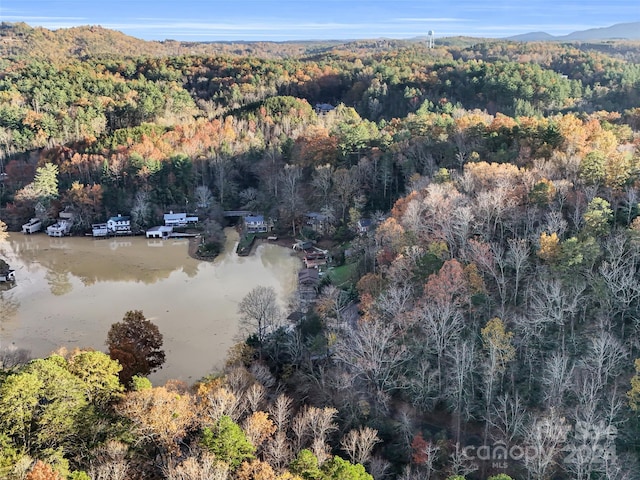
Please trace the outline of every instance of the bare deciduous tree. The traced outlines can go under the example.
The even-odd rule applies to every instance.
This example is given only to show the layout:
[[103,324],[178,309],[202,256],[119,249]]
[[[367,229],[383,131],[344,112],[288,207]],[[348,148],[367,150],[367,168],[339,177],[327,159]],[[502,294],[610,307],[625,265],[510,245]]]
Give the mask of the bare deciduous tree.
[[383,480],[388,477],[391,469],[391,463],[387,460],[379,456],[375,456],[369,460],[369,466],[368,470],[375,480]]
[[452,348],[447,351],[447,355],[452,365],[452,376],[451,381],[447,382],[448,389],[445,392],[454,411],[456,418],[456,439],[459,440],[462,417],[468,420],[470,417],[470,403],[469,399],[473,398],[473,371],[475,358],[475,346],[473,342],[468,340],[463,340],[456,343]]
[[287,396],[281,393],[269,407],[269,412],[278,430],[284,432],[288,426],[292,413],[292,400]]
[[395,283],[384,290],[380,296],[375,300],[375,308],[382,316],[390,321],[396,322],[401,321],[407,311],[412,307],[414,298],[414,289],[412,284],[408,282]]
[[640,282],[636,279],[636,274],[640,260],[640,252],[637,244],[629,244],[625,235],[615,235],[606,242],[607,258],[600,267],[599,272],[607,287],[608,294],[601,299],[610,303],[609,310],[621,314],[621,324],[624,325],[625,317],[633,305],[637,305],[640,298]]
[[529,253],[529,245],[525,239],[514,240],[513,238],[508,241],[510,247],[507,253],[507,264],[514,269],[515,276],[513,290],[513,297],[514,303],[517,303],[517,299],[519,290],[519,286],[522,276],[526,270],[528,263]]
[[545,403],[550,407],[559,407],[563,405],[566,395],[570,390],[573,373],[573,365],[567,354],[559,352],[553,352],[547,360],[544,366],[541,381],[543,388]]
[[423,331],[426,344],[434,350],[436,356],[438,376],[440,386],[439,391],[442,392],[443,370],[443,364],[446,353],[459,336],[463,328],[463,317],[460,311],[451,302],[440,302],[424,301],[414,312],[416,325]]
[[307,423],[313,435],[314,439],[319,439],[324,443],[328,434],[336,430],[337,430],[337,425],[333,422],[338,412],[335,408],[326,407],[322,408],[310,407],[304,408],[304,414],[307,418]]
[[495,435],[497,441],[501,441],[508,446],[513,445],[514,440],[523,437],[526,432],[526,428],[528,416],[526,409],[518,393],[512,396],[507,394],[499,396],[493,406],[493,414],[490,416]]
[[241,316],[241,324],[250,332],[256,335],[258,341],[263,342],[268,334],[272,332],[280,325],[281,319],[281,312],[278,306],[276,294],[275,290],[271,287],[258,286],[251,290],[241,301],[238,310]]
[[546,478],[551,472],[552,467],[557,463],[559,454],[562,450],[568,434],[569,428],[564,418],[560,416],[556,409],[551,408],[545,416],[539,417],[534,420],[527,431],[526,440],[526,444],[535,448],[536,455],[525,455],[524,460],[525,467],[534,478]]
[[393,325],[385,324],[378,321],[373,320],[365,322],[361,322],[356,329],[346,329],[343,335],[336,344],[334,353],[336,360],[343,364],[355,377],[364,381],[372,388],[378,392],[387,393],[394,389],[397,385],[397,379],[402,376],[402,367],[407,359],[406,347],[398,340],[396,330]]
[[241,402],[236,395],[226,388],[224,387],[219,387],[210,392],[208,392],[205,404],[205,412],[208,416],[211,424],[215,424],[221,417],[225,415],[235,420],[239,419],[240,407]]
[[322,200],[322,206],[326,208],[329,204],[329,194],[332,185],[333,167],[329,164],[316,166],[312,176],[312,186],[315,188]]
[[293,451],[289,439],[284,431],[278,431],[273,437],[268,440],[264,447],[264,455],[268,460],[270,465],[279,470],[283,468],[290,463],[293,458]]
[[626,361],[628,354],[627,349],[622,345],[620,341],[609,332],[599,332],[590,339],[590,347],[586,355],[581,362],[582,367],[592,373],[602,387],[606,385],[610,379],[615,378],[620,372]]
[[333,191],[338,201],[337,204],[341,212],[341,219],[343,222],[346,218],[346,214],[354,196],[358,191],[358,187],[359,187],[355,170],[349,170],[342,168],[335,171],[333,175]]
[[566,230],[568,225],[566,220],[565,220],[561,211],[553,210],[546,214],[545,220],[545,225],[544,229],[550,234],[556,233],[557,236],[561,238],[564,234]]
[[296,215],[300,210],[302,201],[299,190],[300,186],[300,181],[302,177],[302,171],[300,166],[287,164],[282,171],[280,179],[281,183],[280,193],[283,207],[284,207],[286,216],[291,219],[292,225],[292,235],[296,236]]
[[[530,305],[528,317],[537,325],[536,329],[541,335],[543,329],[552,324],[559,326],[563,326],[567,323],[572,325],[576,315],[579,311],[582,302],[585,285],[579,282],[575,282],[570,285],[566,285],[559,279],[545,276],[539,278],[530,296]],[[561,337],[560,341],[564,343],[564,328],[560,328],[559,331]]]
[[93,458],[90,462],[89,474],[93,480],[124,480],[129,478],[129,463],[127,459],[128,446],[115,440],[111,440],[93,451]]
[[291,423],[291,430],[294,436],[294,442],[293,447],[296,452],[304,448],[307,442],[308,435],[309,435],[307,419],[303,411],[300,411],[293,419]]
[[318,460],[318,463],[321,465],[331,457],[331,450],[330,446],[319,438],[315,438],[311,445],[311,450]]
[[465,478],[469,474],[479,469],[479,465],[474,460],[468,456],[458,443],[456,443],[455,448],[450,454],[450,467],[449,467],[451,474],[461,476]]
[[198,208],[206,209],[210,207],[213,202],[213,196],[209,188],[203,185],[196,186],[194,197],[195,195],[196,204]]
[[[217,461],[212,453],[203,453],[198,456],[190,456],[179,463],[173,459],[169,459],[166,466],[162,469],[167,480],[227,480],[229,473],[229,468],[226,463]],[[110,477],[105,477],[105,479],[113,480],[117,479]]]
[[404,388],[408,390],[409,395],[413,405],[428,409],[432,408],[442,398],[442,387],[441,376],[437,370],[432,367],[430,360],[426,356],[415,360],[415,366],[410,367],[407,375],[409,379]]
[[349,298],[347,292],[332,285],[327,285],[322,291],[316,302],[316,309],[320,316],[326,321],[330,318],[334,318],[336,323],[336,327],[342,323],[341,313],[343,308],[348,304]]
[[333,422],[337,413],[336,409],[328,407],[320,408],[306,405],[293,419],[291,427],[295,440],[295,450],[300,450],[305,445],[309,444],[318,446],[326,444],[327,435],[337,429],[337,425]]
[[253,413],[259,411],[261,405],[265,398],[266,390],[263,385],[258,383],[254,383],[247,389],[244,395],[246,400],[248,413]]
[[365,464],[370,460],[372,451],[375,445],[381,441],[377,435],[378,431],[369,427],[361,427],[363,428],[350,430],[341,440],[340,444],[342,448],[348,455],[350,459],[353,463],[358,463]]

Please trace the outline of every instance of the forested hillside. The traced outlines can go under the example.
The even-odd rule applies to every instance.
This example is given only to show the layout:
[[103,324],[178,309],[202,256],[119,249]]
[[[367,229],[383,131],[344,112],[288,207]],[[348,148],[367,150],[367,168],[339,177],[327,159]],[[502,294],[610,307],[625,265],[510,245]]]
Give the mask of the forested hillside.
[[[76,214],[78,234],[117,212],[129,212],[139,230],[156,224],[169,209],[200,209],[205,238],[218,237],[222,210],[252,210],[273,219],[276,234],[329,242],[336,274],[324,276],[318,301],[290,328],[261,328],[230,353],[226,369],[190,386],[175,382],[153,387],[142,377],[122,376],[127,357],[90,352],[64,352],[26,363],[5,353],[0,385],[0,478],[336,479],[447,479],[639,479],[640,329],[640,43],[579,44],[460,41],[430,49],[420,42],[363,41],[337,45],[244,45],[242,52],[192,53],[144,50],[142,55],[120,56],[113,52],[40,58],[20,49],[0,60],[0,217],[12,231],[34,215],[50,223],[65,209]],[[308,228],[306,213],[321,212],[328,225],[321,233]],[[356,233],[361,218],[373,221],[368,233]]]

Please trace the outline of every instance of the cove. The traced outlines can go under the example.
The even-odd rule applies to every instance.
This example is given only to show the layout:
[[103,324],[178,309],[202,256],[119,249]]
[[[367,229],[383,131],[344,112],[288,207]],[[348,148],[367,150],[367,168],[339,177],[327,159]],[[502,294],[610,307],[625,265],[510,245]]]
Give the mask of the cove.
[[283,306],[295,289],[300,260],[289,249],[275,245],[259,244],[251,256],[239,258],[235,253],[238,236],[234,229],[226,229],[227,239],[224,252],[212,262],[199,261],[188,256],[188,240],[151,240],[141,237],[126,237],[97,240],[79,237],[51,238],[43,234],[26,235],[11,232],[8,241],[0,245],[4,257],[16,273],[15,287],[0,291],[0,347],[5,348],[11,344],[29,350],[33,358],[46,356],[60,347],[73,348],[91,348],[106,351],[105,341],[110,324],[121,320],[127,310],[142,310],[146,318],[154,322],[163,334],[166,365],[150,377],[154,384],[160,384],[169,379],[178,379],[190,383],[218,369],[223,365],[228,349],[243,338],[244,333],[239,331],[238,304],[251,289],[259,285],[274,287]]

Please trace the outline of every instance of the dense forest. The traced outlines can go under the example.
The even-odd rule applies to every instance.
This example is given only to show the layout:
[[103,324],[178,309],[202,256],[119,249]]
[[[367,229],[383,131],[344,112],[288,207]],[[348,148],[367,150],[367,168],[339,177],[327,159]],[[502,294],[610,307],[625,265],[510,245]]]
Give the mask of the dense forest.
[[[4,23],[0,33],[0,223],[15,231],[32,216],[51,224],[63,210],[75,213],[77,234],[119,212],[129,212],[138,230],[156,224],[167,210],[199,210],[204,238],[219,243],[224,210],[251,210],[272,218],[277,234],[330,242],[336,275],[323,278],[317,301],[292,325],[263,329],[264,320],[280,325],[285,313],[269,307],[257,313],[252,305],[273,302],[267,289],[255,291],[241,303],[240,314],[258,329],[230,352],[225,369],[188,386],[177,381],[154,387],[144,376],[162,365],[161,336],[140,312],[129,312],[110,332],[109,352],[59,351],[47,358],[31,360],[3,351],[0,378],[0,477],[12,479],[278,479],[282,480],[451,479],[640,479],[640,343],[640,43],[534,43],[454,39],[430,49],[423,42],[380,41],[322,44],[197,44],[125,42],[119,34],[96,28],[52,32]],[[321,212],[328,225],[321,233],[307,227],[307,212]],[[355,229],[360,219],[370,219],[374,228],[362,235]],[[357,316],[344,315],[348,305],[357,305]]]

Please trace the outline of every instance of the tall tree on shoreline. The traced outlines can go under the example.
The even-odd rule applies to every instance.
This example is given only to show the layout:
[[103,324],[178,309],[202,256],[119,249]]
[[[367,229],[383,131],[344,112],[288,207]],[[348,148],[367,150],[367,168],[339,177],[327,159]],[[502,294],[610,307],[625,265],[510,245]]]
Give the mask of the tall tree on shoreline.
[[134,375],[141,375],[145,376],[161,368],[165,360],[165,352],[161,349],[163,342],[163,338],[157,326],[145,318],[141,310],[127,311],[122,322],[113,323],[108,333],[107,342],[111,358],[120,362],[122,369],[120,373],[120,379],[123,384],[128,384]]

